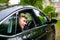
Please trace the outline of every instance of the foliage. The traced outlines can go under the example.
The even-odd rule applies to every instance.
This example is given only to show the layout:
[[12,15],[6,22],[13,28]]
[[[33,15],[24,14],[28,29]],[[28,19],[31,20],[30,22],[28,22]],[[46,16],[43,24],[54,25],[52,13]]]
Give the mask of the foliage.
[[60,19],[56,21],[58,22],[55,24],[55,26],[60,28]]
[[56,17],[56,13],[54,11],[50,12],[52,13],[52,17]]
[[0,0],[0,3],[5,3],[5,0]]
[[52,14],[52,15],[54,18],[56,14],[55,11],[54,7],[50,6],[45,6],[47,7],[43,8],[43,12],[47,14],[53,13]]
[[42,24],[46,23],[46,21],[43,16],[40,15],[39,18]]
[[21,0],[20,4],[26,5],[25,4],[34,6],[38,8],[42,9],[42,0]]
[[35,4],[33,5],[36,7],[40,9],[42,9],[42,3],[43,5],[42,1],[44,0],[37,0]]
[[47,7],[43,8],[43,11],[48,14],[49,13],[53,11],[54,13],[55,9],[51,6],[45,6]]

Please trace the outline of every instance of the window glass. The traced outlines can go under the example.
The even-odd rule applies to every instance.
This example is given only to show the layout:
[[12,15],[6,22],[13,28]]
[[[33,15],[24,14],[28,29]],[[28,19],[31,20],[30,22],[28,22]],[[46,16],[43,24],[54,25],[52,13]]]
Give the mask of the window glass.
[[32,20],[32,18],[30,14],[28,12],[27,14],[26,12],[27,20]]
[[5,35],[11,35],[15,34],[14,31],[13,27],[14,28],[15,27],[16,19],[16,14],[13,15],[3,22],[2,23],[1,25],[0,23],[0,34]]
[[34,9],[33,10],[38,18],[40,19],[41,23],[41,24],[45,24],[47,21],[47,20],[46,16],[43,14],[44,13],[38,10]]

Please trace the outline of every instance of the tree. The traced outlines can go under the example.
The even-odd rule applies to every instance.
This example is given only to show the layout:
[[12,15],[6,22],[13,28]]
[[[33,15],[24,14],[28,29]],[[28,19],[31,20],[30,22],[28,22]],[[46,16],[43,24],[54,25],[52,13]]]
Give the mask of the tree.
[[5,0],[0,0],[0,3],[5,3]]
[[5,0],[6,5],[8,8],[9,1],[10,0]]
[[0,5],[1,3],[0,7],[0,11],[1,10],[5,8],[8,7],[9,1],[10,0],[0,0]]
[[5,6],[8,6],[9,2],[9,0],[0,0],[0,3],[4,4],[5,2]]
[[43,8],[43,12],[47,14],[53,13],[52,14],[53,17],[56,16],[55,10],[54,7],[53,7],[49,5],[50,6],[45,6],[47,7]]
[[44,0],[21,0],[20,4],[24,5],[28,4],[26,5],[31,5],[36,7],[42,9],[42,1]]

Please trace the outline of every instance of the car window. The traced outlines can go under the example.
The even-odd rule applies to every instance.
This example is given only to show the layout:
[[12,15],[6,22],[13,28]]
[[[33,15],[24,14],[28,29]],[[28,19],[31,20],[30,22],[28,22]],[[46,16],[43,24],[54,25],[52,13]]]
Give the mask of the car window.
[[43,12],[40,12],[40,16],[39,17],[41,21],[42,24],[46,24],[47,20],[47,18],[41,13]]
[[28,12],[27,14],[26,12],[27,20],[32,20],[32,18],[30,14]]
[[35,25],[33,18],[30,13],[26,13],[27,19],[27,25],[29,28],[30,29],[36,26]]
[[0,24],[0,34],[5,35],[11,35],[15,34],[15,30],[11,28],[14,28],[16,23],[16,14],[15,14],[13,15],[5,20],[5,21]]
[[41,22],[41,24],[45,24],[47,21],[47,20],[46,16],[43,14],[44,13],[36,9],[33,9],[33,11],[34,11],[36,15],[39,19]]
[[[31,29],[31,28],[35,27],[35,24],[33,18],[31,14],[32,11],[30,9],[28,10],[29,9],[23,10],[22,9],[23,14],[24,12],[27,17],[26,22],[27,23],[25,29],[26,30],[23,30],[23,31]],[[20,29],[20,25],[18,25],[18,18],[17,21],[17,27],[16,31],[17,29],[16,33],[20,33],[21,27]],[[30,11],[29,12],[29,10],[30,10]],[[19,12],[18,13],[19,15]],[[22,32],[22,31],[21,31],[21,32]]]
[[[0,11],[0,21],[1,21],[11,14],[12,10],[13,12],[12,8],[7,8],[9,9],[6,9],[2,11]],[[8,12],[8,10],[9,10],[9,11]]]

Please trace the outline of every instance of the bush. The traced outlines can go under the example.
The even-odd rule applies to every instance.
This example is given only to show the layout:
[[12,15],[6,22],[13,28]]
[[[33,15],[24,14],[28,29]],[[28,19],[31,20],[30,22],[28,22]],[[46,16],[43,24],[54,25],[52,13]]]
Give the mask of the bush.
[[50,6],[45,6],[47,7],[43,8],[43,12],[48,15],[48,14],[52,13],[52,17],[55,17],[56,15],[54,7]]

